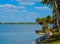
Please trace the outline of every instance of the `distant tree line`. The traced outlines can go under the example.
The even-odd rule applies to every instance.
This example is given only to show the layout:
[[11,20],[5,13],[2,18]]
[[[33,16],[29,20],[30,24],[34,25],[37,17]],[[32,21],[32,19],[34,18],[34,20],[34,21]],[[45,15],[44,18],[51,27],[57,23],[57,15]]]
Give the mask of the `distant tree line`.
[[0,24],[37,24],[34,22],[0,22]]

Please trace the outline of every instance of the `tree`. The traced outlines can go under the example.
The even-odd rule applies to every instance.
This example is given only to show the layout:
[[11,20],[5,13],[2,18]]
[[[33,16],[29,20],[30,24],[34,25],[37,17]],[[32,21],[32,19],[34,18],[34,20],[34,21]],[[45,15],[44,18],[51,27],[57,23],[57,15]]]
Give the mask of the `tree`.
[[[59,27],[58,19],[59,17],[60,7],[59,9],[60,5],[59,6],[60,2],[59,4],[60,1],[58,0],[41,0],[41,3],[49,5],[51,5],[51,7],[53,10],[53,15],[55,19],[55,26],[58,27]],[[60,32],[60,28],[58,28],[59,30]]]
[[47,16],[47,17],[42,18],[38,18],[37,17],[36,22],[43,26],[43,31],[47,33],[48,33],[50,29],[49,28],[49,24],[51,24],[54,20],[51,16]]
[[40,24],[41,26],[43,24],[44,20],[44,18],[36,18],[36,22]]

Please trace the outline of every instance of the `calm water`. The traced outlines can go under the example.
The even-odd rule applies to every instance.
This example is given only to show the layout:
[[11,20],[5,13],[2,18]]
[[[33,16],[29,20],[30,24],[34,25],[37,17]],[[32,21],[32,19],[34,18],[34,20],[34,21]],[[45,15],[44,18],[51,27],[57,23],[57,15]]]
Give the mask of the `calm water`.
[[37,29],[41,29],[41,27],[43,27],[38,24],[0,24],[0,44],[29,44],[36,39],[40,37],[40,36],[35,33],[36,28]]

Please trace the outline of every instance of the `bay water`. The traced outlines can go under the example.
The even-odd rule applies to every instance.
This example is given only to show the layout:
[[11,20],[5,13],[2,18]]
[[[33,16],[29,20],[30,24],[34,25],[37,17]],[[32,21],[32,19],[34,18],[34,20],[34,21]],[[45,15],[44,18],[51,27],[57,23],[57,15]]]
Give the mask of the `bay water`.
[[0,24],[0,44],[29,44],[41,36],[39,34],[38,36],[35,32],[35,30],[40,29],[41,31],[41,27],[43,27],[38,24]]

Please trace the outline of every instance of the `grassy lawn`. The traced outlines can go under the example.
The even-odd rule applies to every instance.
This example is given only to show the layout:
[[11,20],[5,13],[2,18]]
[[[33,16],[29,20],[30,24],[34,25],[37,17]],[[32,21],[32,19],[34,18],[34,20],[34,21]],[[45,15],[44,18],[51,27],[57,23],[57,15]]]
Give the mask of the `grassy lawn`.
[[45,44],[60,44],[60,41],[54,41],[56,42],[46,43],[42,43]]
[[55,35],[49,38],[44,41],[43,40],[43,44],[60,44],[60,33],[59,32],[55,32],[54,34]]
[[60,44],[60,41],[54,41],[56,42],[52,42],[51,44]]

